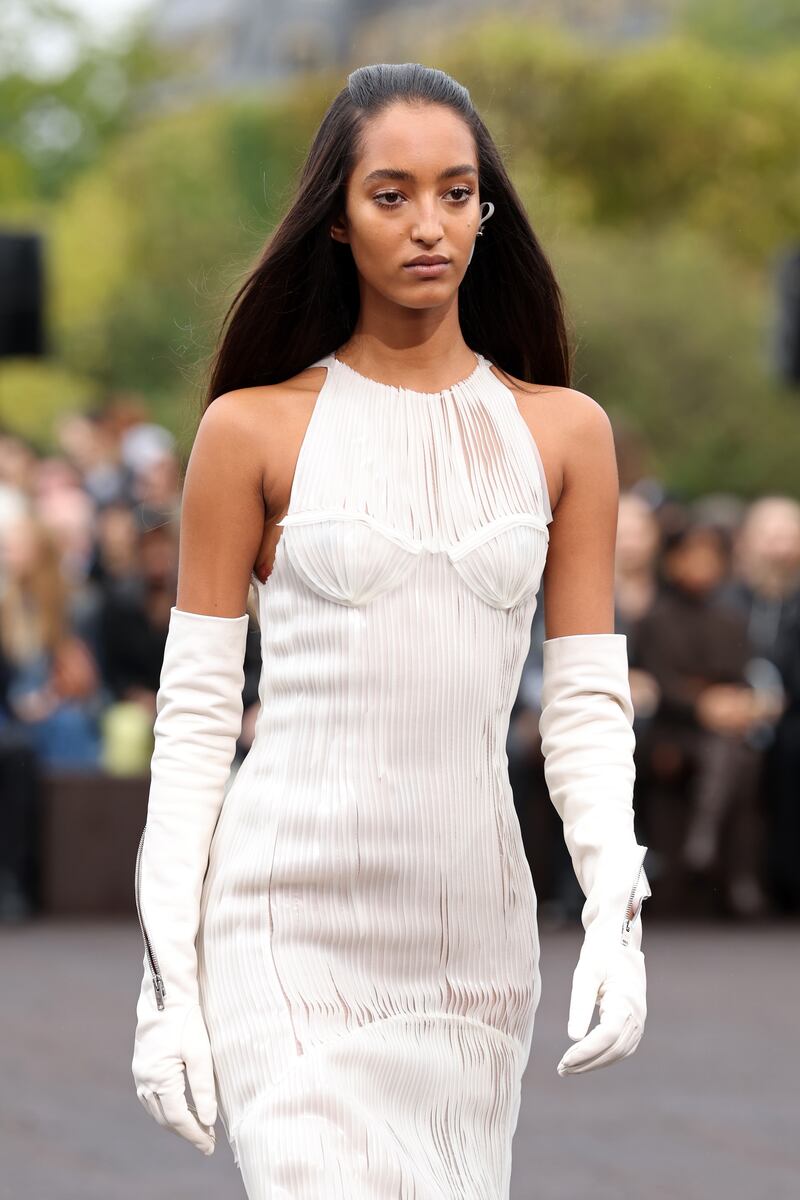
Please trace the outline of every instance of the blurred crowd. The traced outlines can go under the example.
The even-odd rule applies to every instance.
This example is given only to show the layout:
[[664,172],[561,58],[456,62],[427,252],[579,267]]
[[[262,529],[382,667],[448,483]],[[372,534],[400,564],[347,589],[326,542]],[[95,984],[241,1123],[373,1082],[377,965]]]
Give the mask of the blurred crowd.
[[[156,697],[171,607],[176,599],[182,465],[172,433],[151,421],[136,399],[122,398],[98,411],[70,414],[57,424],[55,453],[44,455],[18,435],[0,430],[0,920],[16,920],[36,913],[41,893],[39,851],[47,783],[63,772],[86,772],[114,778],[146,775],[152,750]],[[245,715],[236,761],[243,759],[251,742],[257,706],[260,663],[258,628],[253,614],[246,658]]]
[[[644,480],[621,493],[616,564],[616,631],[627,635],[637,739],[635,804],[638,840],[649,847],[650,911],[688,915],[711,902],[713,911],[741,919],[800,912],[800,503],[778,494],[747,503],[726,494],[684,505]],[[109,779],[147,774],[161,663],[177,582],[181,465],[174,438],[136,400],[122,397],[98,410],[64,416],[56,428],[56,452],[45,456],[18,434],[0,431],[0,920],[19,920],[37,912],[40,827],[45,783],[62,772],[100,772]],[[539,603],[506,746],[515,802],[543,913],[573,919],[582,900],[546,790],[538,729],[544,607]],[[245,668],[244,719],[235,768],[249,751],[259,704],[259,634],[253,596]]]
[[[800,506],[790,497],[772,494],[748,503],[728,495],[710,495],[688,505],[668,496],[649,479],[621,492],[616,553],[615,631],[626,635],[636,738],[635,827],[639,843],[650,848],[645,863],[653,894],[646,902],[648,916],[732,918],[736,920],[795,915],[800,911]],[[512,717],[508,750],[517,807],[538,890],[547,897],[544,909],[557,917],[579,915],[582,901],[552,809],[543,798],[543,766],[538,729],[544,623],[541,605],[534,620],[532,643]]]

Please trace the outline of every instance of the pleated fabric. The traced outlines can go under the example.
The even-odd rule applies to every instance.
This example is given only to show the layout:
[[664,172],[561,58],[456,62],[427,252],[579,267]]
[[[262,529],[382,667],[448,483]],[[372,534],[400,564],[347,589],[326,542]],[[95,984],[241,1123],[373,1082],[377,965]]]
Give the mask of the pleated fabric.
[[442,392],[426,393],[375,382],[330,354],[311,365],[327,368],[303,441],[270,577],[257,580],[263,663],[255,740],[226,797],[210,848],[197,943],[201,998],[215,1065],[219,1112],[250,1200],[501,1200],[509,1195],[512,1141],[541,989],[536,897],[513,802],[505,747],[510,713],[529,646],[552,517],[541,456],[513,395],[480,354],[471,375]]

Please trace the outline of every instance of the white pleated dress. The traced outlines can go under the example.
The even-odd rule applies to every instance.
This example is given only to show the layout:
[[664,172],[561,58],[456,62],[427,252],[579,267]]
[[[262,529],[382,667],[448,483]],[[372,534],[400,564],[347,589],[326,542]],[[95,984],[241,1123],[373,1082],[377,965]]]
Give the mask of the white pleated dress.
[[210,848],[197,943],[201,999],[215,1066],[219,1112],[250,1200],[498,1200],[509,1195],[512,1140],[541,988],[536,896],[508,781],[507,729],[530,639],[552,517],[541,456],[513,395],[481,354],[471,375],[438,394],[378,384],[329,354],[311,365],[327,368],[299,453],[290,501],[269,579],[257,581],[263,662],[255,739],[226,797]]

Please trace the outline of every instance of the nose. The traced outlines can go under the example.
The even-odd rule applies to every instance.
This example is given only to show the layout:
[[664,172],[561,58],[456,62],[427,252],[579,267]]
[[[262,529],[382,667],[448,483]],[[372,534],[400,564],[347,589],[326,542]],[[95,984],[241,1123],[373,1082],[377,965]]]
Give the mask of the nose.
[[435,204],[423,204],[419,206],[418,215],[412,229],[412,239],[430,243],[438,241],[443,235],[442,223],[437,211]]

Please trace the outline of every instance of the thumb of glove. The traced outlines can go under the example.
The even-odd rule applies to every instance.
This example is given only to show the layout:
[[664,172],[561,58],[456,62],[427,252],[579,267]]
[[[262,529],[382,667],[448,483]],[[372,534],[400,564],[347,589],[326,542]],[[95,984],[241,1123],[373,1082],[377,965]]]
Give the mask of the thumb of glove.
[[212,1055],[208,1035],[200,1007],[196,1005],[188,1013],[184,1027],[181,1051],[198,1121],[203,1125],[208,1127],[208,1132],[214,1137],[213,1129],[217,1119],[217,1108]]
[[597,1001],[599,984],[596,973],[585,960],[581,960],[576,967],[573,976],[567,1031],[569,1038],[574,1041],[583,1038],[587,1033]]

